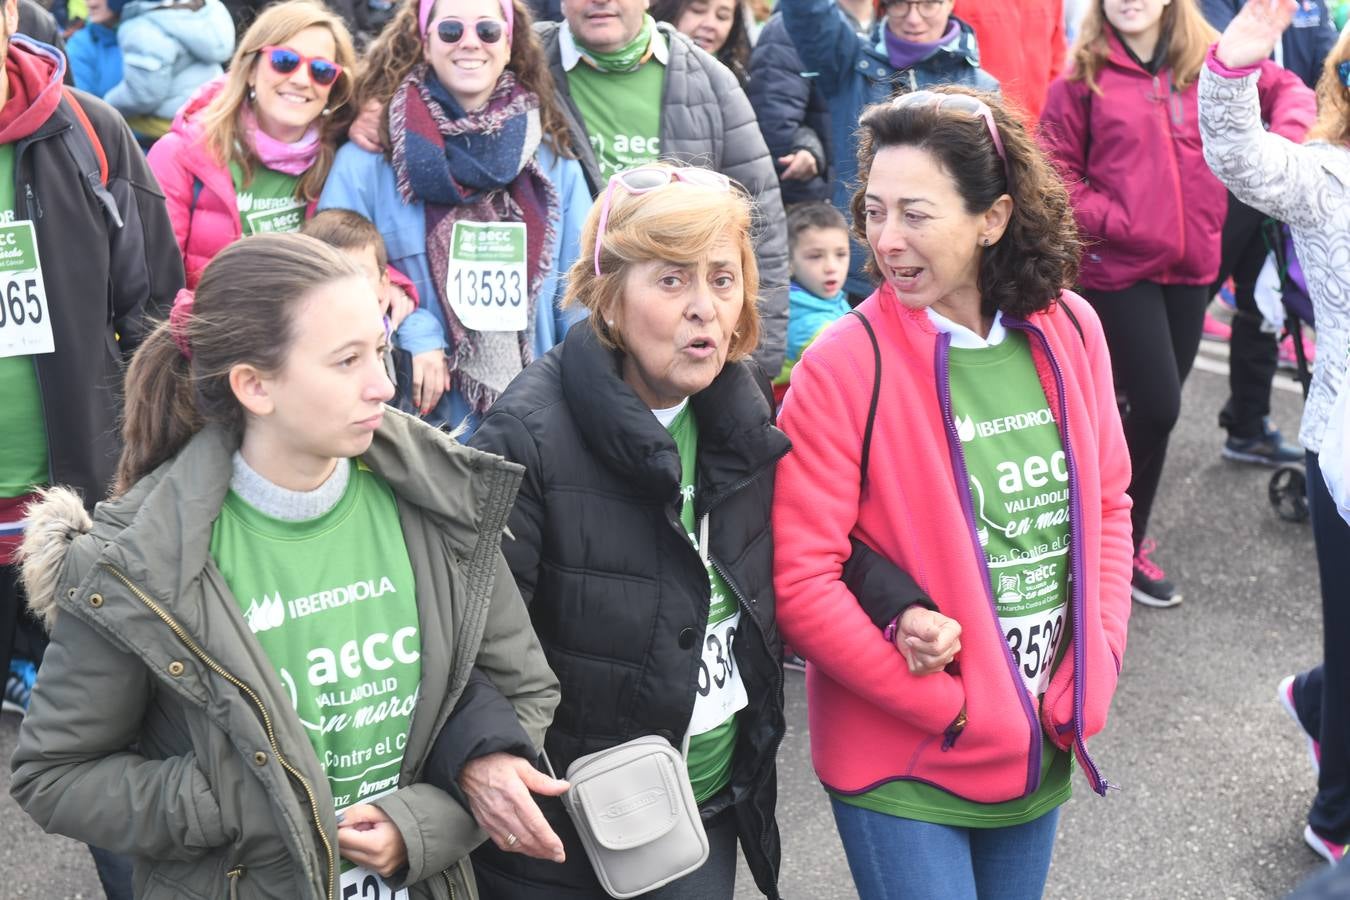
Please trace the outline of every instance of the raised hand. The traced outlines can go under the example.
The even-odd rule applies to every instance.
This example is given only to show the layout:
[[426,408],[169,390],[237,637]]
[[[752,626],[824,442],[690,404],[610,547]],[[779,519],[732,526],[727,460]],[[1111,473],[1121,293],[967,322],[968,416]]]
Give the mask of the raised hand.
[[1269,57],[1284,32],[1289,26],[1299,5],[1298,0],[1249,0],[1232,20],[1221,36],[1215,52],[1219,62],[1230,68],[1239,69],[1254,65]]

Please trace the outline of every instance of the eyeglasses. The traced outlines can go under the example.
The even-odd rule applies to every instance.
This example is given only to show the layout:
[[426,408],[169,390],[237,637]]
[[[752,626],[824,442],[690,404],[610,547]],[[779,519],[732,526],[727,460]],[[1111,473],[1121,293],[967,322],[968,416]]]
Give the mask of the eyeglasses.
[[289,75],[303,64],[307,64],[310,76],[314,83],[324,87],[331,86],[343,72],[343,66],[325,58],[305,56],[290,48],[278,46],[265,46],[259,51],[267,60],[270,66],[279,75]]
[[933,18],[944,5],[947,0],[893,0],[885,6],[887,14],[895,13],[902,17],[908,16],[912,9],[917,8],[923,18]]
[[1337,72],[1341,80],[1346,87],[1350,89],[1350,61],[1343,61],[1337,64]]
[[613,193],[617,187],[621,187],[632,195],[640,195],[676,182],[700,185],[731,193],[733,189],[731,179],[720,173],[696,167],[671,168],[656,166],[641,166],[614,174],[609,180],[603,201],[595,239],[594,268],[596,276],[602,275],[600,263],[603,236],[606,231]]
[[[437,23],[436,30],[438,36],[442,42],[452,45],[457,43],[463,38],[465,31],[465,23],[459,19],[447,18]],[[474,28],[479,41],[485,44],[493,44],[499,41],[504,34],[505,24],[497,20],[484,19],[476,22]]]
[[950,109],[983,118],[995,149],[1003,164],[1006,180],[1010,185],[1011,179],[1006,154],[992,111],[984,102],[969,94],[953,93],[951,94],[922,90],[901,94],[892,101],[892,106],[897,109],[932,107],[938,110]]

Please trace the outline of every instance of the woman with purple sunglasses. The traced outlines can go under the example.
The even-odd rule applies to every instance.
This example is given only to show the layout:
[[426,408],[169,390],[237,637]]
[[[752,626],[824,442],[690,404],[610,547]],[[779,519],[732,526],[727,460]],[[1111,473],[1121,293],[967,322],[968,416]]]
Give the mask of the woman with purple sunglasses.
[[575,318],[560,311],[562,275],[574,259],[582,220],[592,204],[580,165],[571,156],[566,124],[554,100],[553,83],[526,7],[517,0],[421,0],[405,3],[369,51],[356,97],[388,101],[381,123],[389,153],[367,152],[352,142],[341,149],[319,206],[355,210],[373,221],[384,237],[391,265],[414,281],[421,305],[396,329],[395,345],[412,356],[412,372],[399,383],[404,398],[431,423],[471,431],[509,382],[531,361],[555,346]]
[[1298,437],[1306,452],[1307,485],[1322,592],[1324,664],[1279,682],[1278,698],[1308,743],[1318,786],[1303,835],[1310,847],[1330,863],[1340,863],[1350,842],[1350,666],[1345,651],[1350,635],[1345,586],[1350,582],[1350,526],[1340,517],[1319,468],[1319,453],[1332,422],[1330,413],[1338,391],[1344,391],[1350,345],[1350,117],[1350,31],[1345,32],[1327,56],[1317,87],[1318,119],[1302,145],[1263,129],[1258,93],[1259,69],[1292,22],[1299,5],[1291,0],[1250,0],[1210,50],[1199,78],[1199,109],[1206,161],[1224,185],[1246,204],[1289,225],[1312,299],[1317,335],[1317,361]]
[[337,142],[346,124],[356,58],[350,35],[341,19],[315,0],[288,0],[268,7],[251,25],[236,49],[227,74],[203,86],[178,113],[171,130],[152,147],[148,159],[166,199],[185,266],[188,288],[194,288],[206,264],[230,242],[254,233],[296,232],[312,211],[334,159]]

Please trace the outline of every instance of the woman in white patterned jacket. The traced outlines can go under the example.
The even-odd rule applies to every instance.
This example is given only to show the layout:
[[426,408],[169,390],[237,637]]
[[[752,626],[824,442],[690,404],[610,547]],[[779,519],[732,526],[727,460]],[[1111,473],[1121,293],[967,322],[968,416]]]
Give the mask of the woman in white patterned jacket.
[[1303,833],[1310,847],[1334,864],[1344,856],[1350,837],[1350,656],[1344,652],[1350,641],[1350,525],[1340,518],[1324,484],[1318,464],[1318,453],[1335,396],[1345,378],[1350,340],[1350,30],[1343,35],[1328,56],[1317,89],[1319,116],[1306,144],[1298,145],[1263,129],[1258,108],[1256,64],[1269,56],[1300,4],[1297,0],[1250,0],[1211,50],[1199,84],[1200,118],[1206,161],[1219,179],[1243,202],[1289,225],[1313,303],[1317,332],[1317,364],[1299,437],[1307,452],[1308,489],[1323,598],[1324,663],[1308,672],[1285,678],[1279,685],[1279,700],[1299,724],[1309,743],[1320,786]]

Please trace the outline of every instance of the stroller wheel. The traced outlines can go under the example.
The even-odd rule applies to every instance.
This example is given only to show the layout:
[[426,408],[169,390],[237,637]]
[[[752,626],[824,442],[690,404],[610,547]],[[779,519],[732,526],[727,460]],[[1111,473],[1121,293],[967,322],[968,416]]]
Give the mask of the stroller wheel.
[[1268,487],[1268,499],[1280,518],[1289,522],[1305,522],[1309,517],[1309,512],[1306,493],[1306,477],[1302,468],[1295,466],[1282,466],[1272,474]]

